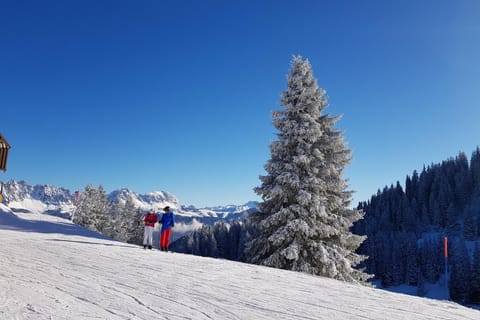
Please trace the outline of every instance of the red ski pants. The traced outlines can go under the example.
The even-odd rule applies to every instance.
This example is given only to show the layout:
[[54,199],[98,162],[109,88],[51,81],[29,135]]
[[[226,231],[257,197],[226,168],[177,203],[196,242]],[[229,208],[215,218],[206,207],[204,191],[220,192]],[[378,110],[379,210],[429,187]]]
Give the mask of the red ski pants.
[[167,229],[163,232],[161,233],[160,244],[160,248],[167,249],[168,249],[170,240],[171,230],[172,229]]

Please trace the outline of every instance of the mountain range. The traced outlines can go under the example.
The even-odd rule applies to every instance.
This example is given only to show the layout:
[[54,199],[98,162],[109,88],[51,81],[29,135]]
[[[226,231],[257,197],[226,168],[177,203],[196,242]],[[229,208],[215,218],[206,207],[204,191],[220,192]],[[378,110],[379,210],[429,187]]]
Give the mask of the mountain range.
[[[164,191],[156,191],[143,194],[133,191],[127,188],[123,188],[110,192],[107,196],[110,202],[123,204],[130,198],[137,209],[145,212],[153,210],[159,212],[166,206],[170,206],[176,214],[177,228],[177,236],[190,231],[204,224],[213,224],[217,221],[224,220],[228,222],[242,218],[257,207],[255,202],[249,202],[243,205],[234,205],[197,208],[191,205],[181,205],[177,197],[171,193]],[[49,185],[31,185],[25,181],[19,181],[11,180],[3,183],[3,195],[4,201],[12,211],[26,213],[42,213],[66,218],[70,218],[75,208],[75,193],[66,188]]]

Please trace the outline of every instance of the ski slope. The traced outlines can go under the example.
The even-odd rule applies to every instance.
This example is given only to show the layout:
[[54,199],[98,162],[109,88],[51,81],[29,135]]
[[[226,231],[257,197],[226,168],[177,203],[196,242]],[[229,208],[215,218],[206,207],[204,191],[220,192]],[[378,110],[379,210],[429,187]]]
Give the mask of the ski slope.
[[456,320],[467,319],[480,320],[480,311],[469,309],[454,303],[420,298],[350,284],[305,274],[215,259],[155,251],[146,251],[138,247],[110,240],[56,217],[33,213],[13,213],[0,204],[0,319],[113,319],[192,319],[196,320],[217,319],[289,319],[326,319],[330,320],[375,319],[382,320],[409,319]]

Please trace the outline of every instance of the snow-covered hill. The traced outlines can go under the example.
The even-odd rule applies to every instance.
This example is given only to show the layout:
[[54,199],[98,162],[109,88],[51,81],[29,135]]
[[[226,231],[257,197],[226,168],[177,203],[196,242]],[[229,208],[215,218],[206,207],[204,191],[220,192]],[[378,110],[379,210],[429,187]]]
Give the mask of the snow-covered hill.
[[396,294],[381,290],[348,284],[333,280],[300,273],[221,260],[174,253],[144,250],[134,246],[109,240],[75,225],[62,218],[34,213],[15,213],[0,204],[0,319],[110,319],[146,319],[217,319],[221,320],[234,319],[306,319],[351,320],[359,319],[474,320],[480,319],[480,312],[457,304]]
[[[220,219],[230,220],[234,219],[238,219],[242,217],[254,208],[256,204],[252,202],[242,205],[223,206],[208,208],[202,208],[198,209],[192,206],[183,206],[175,195],[164,191],[157,191],[144,194],[140,194],[126,188],[111,191],[107,198],[112,202],[116,202],[125,203],[127,199],[131,198],[135,206],[141,210],[152,210],[161,211],[162,207],[169,206],[173,208],[178,218],[179,226],[183,226],[183,230],[188,231],[205,223],[211,224]],[[62,217],[70,217],[74,209],[75,193],[67,189],[49,185],[37,185],[33,186],[24,181],[16,181],[12,180],[5,183],[3,193],[5,200],[8,204],[9,208],[16,212],[22,212],[45,213]]]
[[18,181],[11,180],[3,184],[3,193],[4,201],[8,203],[9,207],[18,212],[39,212],[63,216],[66,217],[70,215],[74,208],[74,197],[70,191],[64,188],[47,185],[37,185],[33,186],[24,181]]

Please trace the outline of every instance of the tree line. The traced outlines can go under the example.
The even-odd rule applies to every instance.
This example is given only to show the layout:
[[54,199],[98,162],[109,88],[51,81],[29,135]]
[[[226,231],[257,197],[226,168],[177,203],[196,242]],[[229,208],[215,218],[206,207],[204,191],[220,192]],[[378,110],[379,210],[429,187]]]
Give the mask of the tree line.
[[75,209],[72,215],[72,221],[77,224],[116,240],[134,244],[141,244],[143,240],[143,221],[142,223],[143,212],[135,207],[132,200],[129,197],[124,204],[117,202],[109,202],[106,192],[102,186],[96,187],[89,184],[79,196]]
[[373,274],[385,287],[402,284],[417,285],[420,293],[424,293],[425,282],[435,283],[442,279],[444,272],[444,257],[443,238],[448,236],[449,242],[449,291],[451,299],[463,303],[480,303],[480,149],[476,148],[469,161],[465,153],[461,152],[456,157],[423,168],[420,174],[415,170],[411,176],[406,176],[405,190],[399,182],[378,192],[368,201],[360,203],[357,209],[365,212],[364,219],[356,222],[353,229],[355,233],[368,236],[366,240],[359,249],[359,253],[370,256],[364,264],[367,272]]
[[231,260],[245,262],[246,258],[244,253],[246,244],[254,233],[254,228],[248,219],[237,220],[230,223],[224,221],[218,221],[213,226],[205,224],[202,227],[172,243],[171,247],[172,251],[208,257],[221,258]]

